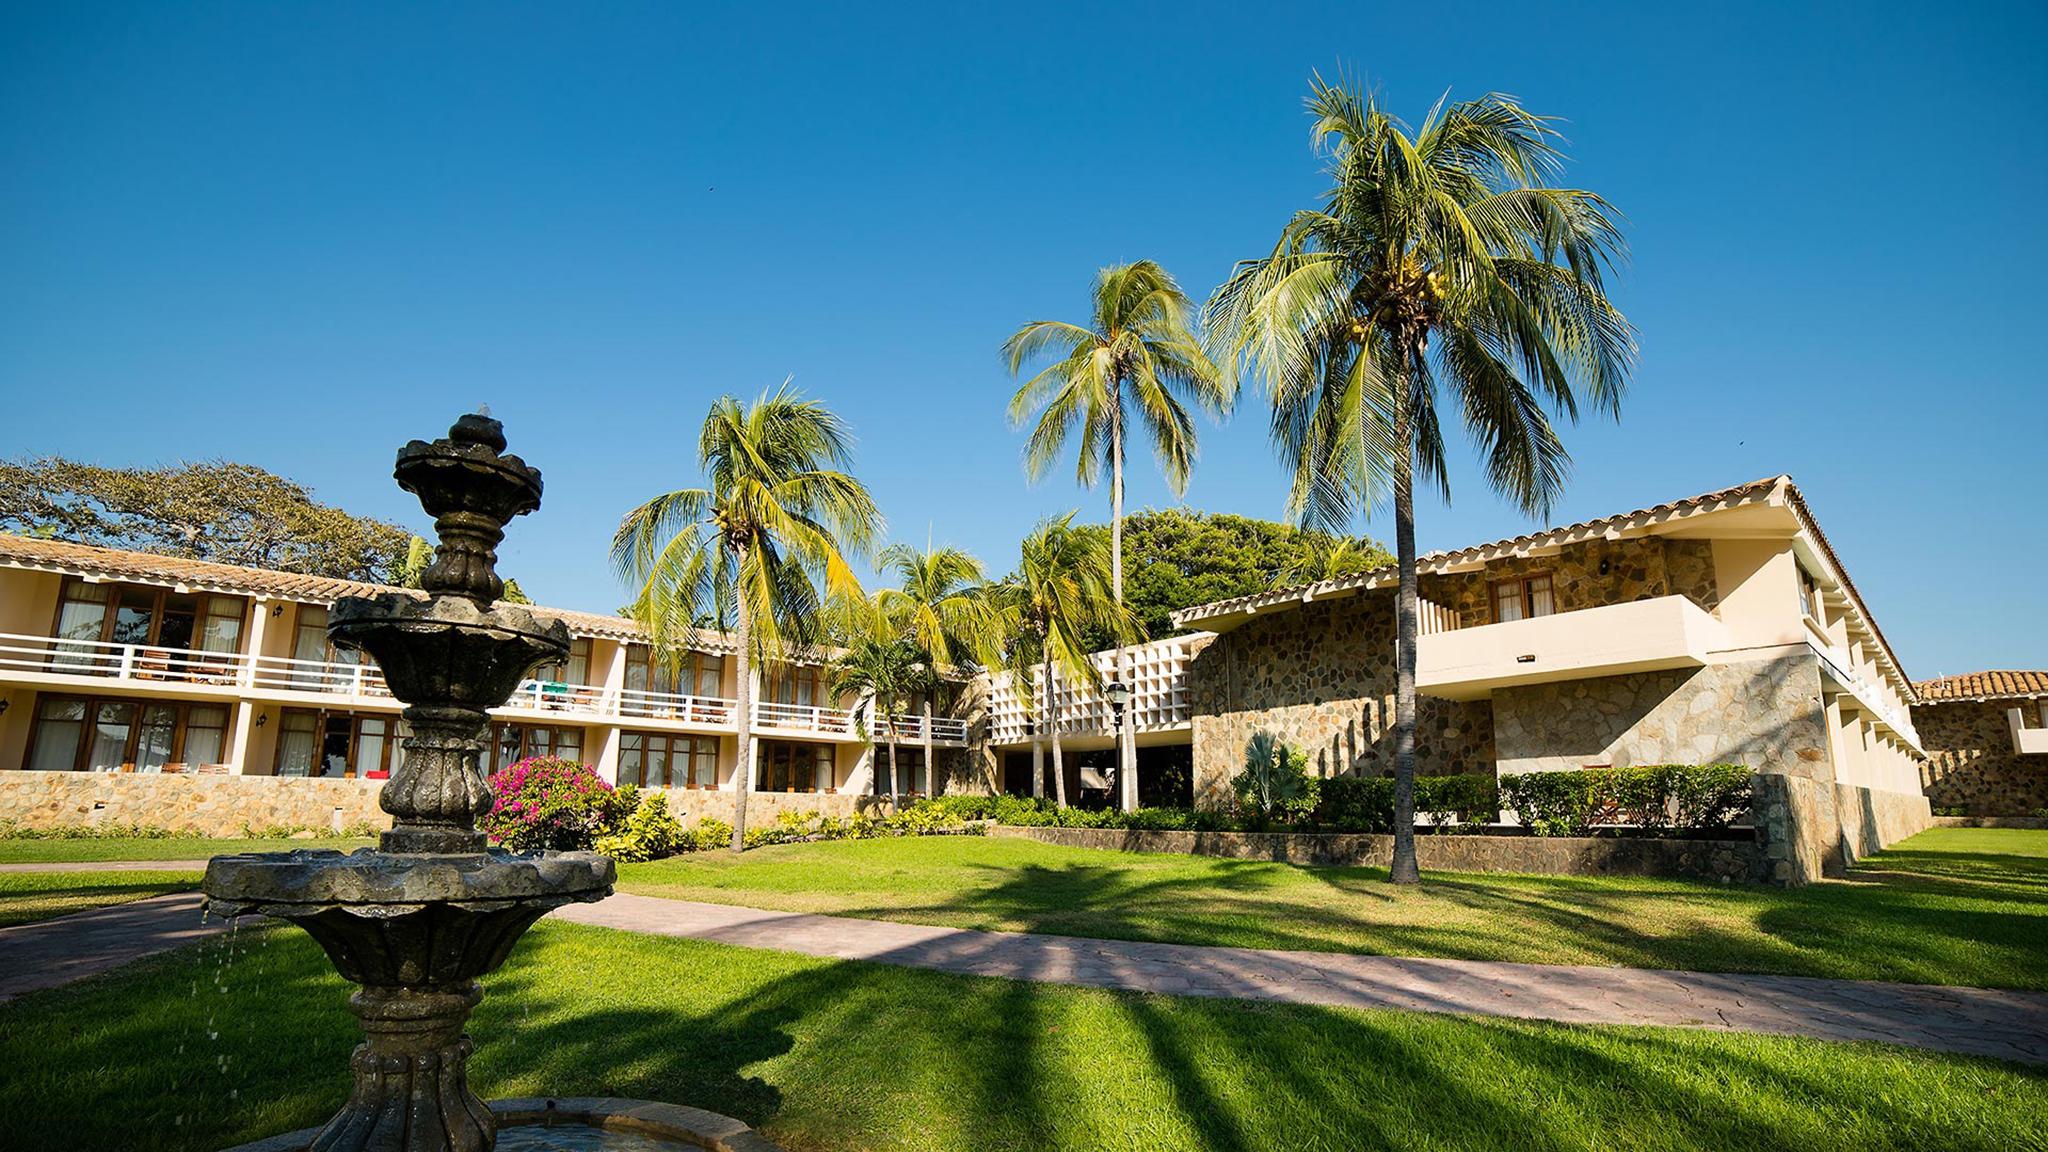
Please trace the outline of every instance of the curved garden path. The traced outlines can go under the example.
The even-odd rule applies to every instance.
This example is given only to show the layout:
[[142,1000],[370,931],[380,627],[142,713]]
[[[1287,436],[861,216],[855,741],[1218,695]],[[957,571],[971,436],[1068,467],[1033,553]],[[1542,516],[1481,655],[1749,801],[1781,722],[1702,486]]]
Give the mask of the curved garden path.
[[[963,974],[1152,993],[1539,1019],[1570,1023],[1672,1026],[1890,1043],[2048,1065],[2048,993],[1793,977],[1395,957],[1138,942],[971,930],[786,912],[619,894],[599,903],[560,908],[554,916],[573,923],[829,958],[902,965]],[[200,923],[198,893],[177,893],[0,930],[0,1000],[65,983],[211,935],[223,926]]]

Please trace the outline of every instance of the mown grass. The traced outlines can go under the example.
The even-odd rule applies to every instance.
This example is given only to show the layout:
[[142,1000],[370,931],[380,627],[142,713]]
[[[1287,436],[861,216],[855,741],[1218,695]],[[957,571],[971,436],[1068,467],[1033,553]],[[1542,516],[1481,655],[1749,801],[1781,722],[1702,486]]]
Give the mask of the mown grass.
[[1000,838],[931,837],[781,846],[745,854],[705,853],[622,867],[620,889],[658,896],[952,926],[1105,938],[1400,955],[1803,975],[2029,989],[2048,989],[2048,831],[1935,829],[1873,858],[1846,879],[1793,890],[1655,879],[1430,873],[1418,889],[1388,886],[1383,869],[1310,867],[1182,855],[1105,852]]
[[200,872],[136,871],[0,873],[0,928],[18,925],[157,895],[197,888]]
[[[597,1094],[663,1099],[738,1115],[795,1152],[835,1150],[1252,1149],[1865,1149],[1914,1147],[1966,1152],[2048,1147],[2048,1072],[1887,1047],[1661,1029],[1606,1028],[1135,995],[970,977],[542,923],[494,978],[475,1020],[474,1084],[484,1095]],[[289,929],[243,930],[238,937],[172,953],[82,984],[0,1005],[0,1105],[12,1147],[198,1152],[322,1121],[345,1097],[347,1055],[357,1040],[342,983],[310,940]]]
[[334,837],[303,840],[273,838],[207,838],[179,837],[38,838],[22,837],[0,837],[0,863],[51,863],[203,859],[220,854],[314,848],[348,851],[375,845],[372,839]]

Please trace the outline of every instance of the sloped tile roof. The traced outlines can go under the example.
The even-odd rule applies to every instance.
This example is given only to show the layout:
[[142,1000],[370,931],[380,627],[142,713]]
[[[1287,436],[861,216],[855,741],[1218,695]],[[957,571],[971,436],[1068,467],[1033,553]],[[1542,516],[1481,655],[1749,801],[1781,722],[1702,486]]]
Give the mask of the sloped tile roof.
[[1916,683],[1915,688],[1921,702],[1926,703],[2048,696],[2048,671],[2024,670],[1992,670],[1937,678]]
[[[0,566],[37,569],[147,583],[179,585],[207,591],[272,597],[308,603],[330,604],[339,598],[408,590],[373,583],[247,567],[0,533]],[[534,605],[541,612],[562,619],[575,635],[632,641],[646,638],[638,624],[627,618]],[[706,636],[706,647],[719,648],[721,640]]]

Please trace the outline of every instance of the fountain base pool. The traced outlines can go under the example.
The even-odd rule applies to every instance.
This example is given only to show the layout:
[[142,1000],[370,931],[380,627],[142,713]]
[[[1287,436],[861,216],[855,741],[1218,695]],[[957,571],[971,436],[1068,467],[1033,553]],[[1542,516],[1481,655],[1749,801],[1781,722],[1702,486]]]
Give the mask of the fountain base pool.
[[[781,1148],[735,1118],[694,1108],[631,1099],[577,1098],[522,1098],[494,1101],[489,1106],[498,1123],[497,1149],[501,1152],[683,1152],[696,1148],[717,1152],[782,1152]],[[225,1152],[305,1152],[320,1130],[312,1128],[237,1146]]]

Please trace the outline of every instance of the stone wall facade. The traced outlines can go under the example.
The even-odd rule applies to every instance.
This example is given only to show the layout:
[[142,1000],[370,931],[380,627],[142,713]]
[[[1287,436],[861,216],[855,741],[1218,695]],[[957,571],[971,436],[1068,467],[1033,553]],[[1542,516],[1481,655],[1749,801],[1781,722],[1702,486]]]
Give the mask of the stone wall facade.
[[2036,700],[1996,701],[1958,701],[1916,705],[1912,710],[1913,724],[1928,755],[1922,766],[1924,790],[1935,809],[1955,808],[1970,816],[2025,816],[2048,807],[2048,756],[2016,754],[2006,712],[2016,706],[2025,711],[2038,709]]
[[137,824],[204,836],[231,837],[282,829],[336,832],[366,826],[388,828],[391,820],[376,803],[382,781],[278,777],[0,771],[0,822],[35,829],[102,824]]
[[[1765,861],[1757,841],[1750,837],[1710,840],[1598,837],[1553,837],[1472,835],[1418,835],[1416,842],[1420,867],[1429,870],[1539,874],[1663,876],[1752,883],[1766,878]],[[988,834],[1075,847],[1142,852],[1171,852],[1316,865],[1385,866],[1391,861],[1392,836],[1364,834],[1217,833],[991,826],[990,827]]]
[[[1308,753],[1312,772],[1320,776],[1379,775],[1391,770],[1395,674],[1393,596],[1385,591],[1315,602],[1253,620],[1219,637],[1189,663],[1188,686],[1193,722],[1194,793],[1197,805],[1217,805],[1227,800],[1230,780],[1242,767],[1245,746],[1255,733],[1269,732]],[[1423,696],[1418,707],[1417,755],[1421,773],[1436,775],[1491,772],[1494,758],[1491,710],[1487,702],[1450,702]]]
[[1502,688],[1492,693],[1493,728],[1499,769],[1502,773],[1670,763],[1741,763],[1757,771],[1831,779],[1832,772],[1818,660],[1808,652],[1767,660]]
[[1455,612],[1461,628],[1493,624],[1493,586],[1497,582],[1548,573],[1558,613],[1685,594],[1704,610],[1712,612],[1720,603],[1710,540],[1649,538],[1624,540],[1592,540],[1571,545],[1548,557],[1510,557],[1489,562],[1482,571],[1421,577],[1420,595]]

